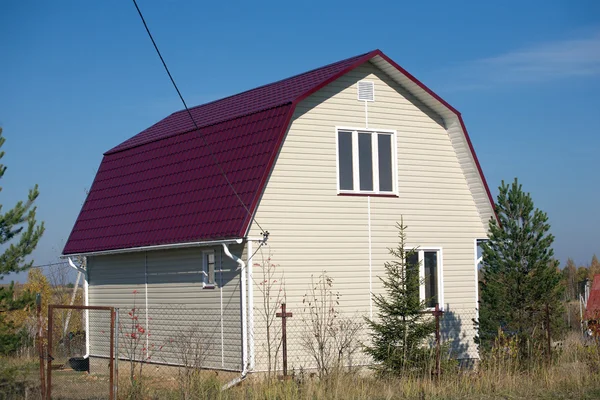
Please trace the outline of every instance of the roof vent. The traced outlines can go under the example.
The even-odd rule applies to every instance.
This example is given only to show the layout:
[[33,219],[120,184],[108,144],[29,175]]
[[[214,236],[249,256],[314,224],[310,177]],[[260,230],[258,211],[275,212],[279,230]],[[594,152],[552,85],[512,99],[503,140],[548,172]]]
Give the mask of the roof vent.
[[358,84],[358,100],[361,101],[374,101],[374,83],[370,81],[359,81]]

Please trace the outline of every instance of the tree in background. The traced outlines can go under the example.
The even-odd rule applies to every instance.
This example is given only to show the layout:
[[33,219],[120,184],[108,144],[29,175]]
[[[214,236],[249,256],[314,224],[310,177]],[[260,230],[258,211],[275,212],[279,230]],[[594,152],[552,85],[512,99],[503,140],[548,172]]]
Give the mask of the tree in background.
[[[25,258],[32,253],[44,231],[44,222],[38,224],[36,220],[36,209],[34,203],[39,194],[38,185],[29,191],[27,200],[18,202],[13,208],[0,215],[0,245],[5,250],[0,256],[0,281],[7,274],[26,270],[32,266],[32,261],[26,263]],[[13,351],[19,346],[22,336],[15,328],[14,324],[10,323],[6,320],[5,314],[9,311],[25,308],[33,303],[34,293],[26,292],[16,296],[13,283],[8,287],[0,288],[0,355]],[[6,171],[6,166],[0,164],[0,179]],[[0,127],[0,148],[6,140],[2,136],[2,130]],[[0,159],[4,156],[4,152],[0,151]]]
[[600,262],[597,257],[594,253],[589,269],[588,278],[589,279],[593,281],[594,276],[598,274],[600,274]]
[[388,250],[395,260],[385,263],[386,276],[380,278],[386,293],[379,295],[373,295],[373,300],[378,310],[376,320],[366,320],[371,330],[372,345],[366,347],[366,352],[376,361],[376,368],[383,373],[399,374],[408,371],[416,371],[423,372],[426,367],[429,353],[425,345],[428,339],[435,331],[435,321],[428,315],[424,313],[427,304],[419,298],[419,289],[421,282],[419,276],[419,265],[416,259],[416,249],[406,250],[406,227],[402,221],[397,225],[399,232],[399,242],[397,247]]
[[511,185],[501,183],[496,207],[499,224],[493,217],[489,224],[489,240],[481,245],[483,251],[480,312],[478,341],[485,348],[494,343],[500,331],[514,338],[517,342],[522,356],[531,356],[532,344],[541,345],[548,331],[547,312],[549,312],[553,335],[558,333],[558,326],[561,322],[563,289],[557,263],[552,257],[554,236],[550,232],[547,214],[534,207],[530,194],[523,191],[516,178]]
[[563,280],[565,288],[565,293],[568,300],[577,299],[579,291],[578,289],[577,268],[575,263],[570,257],[562,271]]

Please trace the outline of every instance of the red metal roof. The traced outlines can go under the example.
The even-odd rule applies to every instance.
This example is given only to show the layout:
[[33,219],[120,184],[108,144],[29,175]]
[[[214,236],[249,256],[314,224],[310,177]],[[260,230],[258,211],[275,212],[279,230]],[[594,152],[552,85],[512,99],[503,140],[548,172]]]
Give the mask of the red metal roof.
[[586,310],[584,318],[585,320],[596,319],[600,319],[600,273],[594,276],[592,285],[586,306]]
[[[353,69],[376,56],[382,57],[455,113],[462,123],[461,115],[425,86],[392,61],[379,50],[344,60],[286,79],[190,109],[200,131],[196,131],[186,111],[178,111],[105,153],[93,184],[64,249],[63,255],[113,250],[147,246],[244,237],[251,219],[224,179],[200,135],[205,139],[246,206],[254,212],[286,132],[296,105],[301,100]],[[480,169],[481,176],[493,206],[487,185]],[[477,157],[472,153],[478,168]]]

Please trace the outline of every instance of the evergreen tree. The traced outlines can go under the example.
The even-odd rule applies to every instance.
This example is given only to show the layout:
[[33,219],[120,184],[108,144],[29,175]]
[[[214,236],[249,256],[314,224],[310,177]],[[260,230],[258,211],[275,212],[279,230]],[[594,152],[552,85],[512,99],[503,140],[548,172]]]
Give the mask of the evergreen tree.
[[399,243],[397,247],[388,250],[395,260],[385,263],[386,276],[380,278],[386,294],[373,295],[373,301],[378,309],[377,318],[373,320],[367,319],[367,323],[371,330],[370,334],[372,341],[371,346],[366,346],[366,351],[375,361],[379,372],[384,373],[398,374],[408,370],[425,372],[429,350],[425,347],[427,339],[435,332],[435,323],[429,314],[425,314],[426,302],[420,300],[419,295],[420,280],[419,275],[419,267],[416,249],[409,250],[405,249],[406,238],[405,227],[402,220],[397,226],[399,231]]
[[499,224],[493,217],[489,224],[489,240],[482,244],[483,253],[479,329],[478,341],[485,348],[492,344],[501,329],[505,335],[513,336],[517,338],[522,355],[527,356],[534,347],[542,349],[547,330],[546,317],[547,309],[550,313],[551,333],[558,334],[562,308],[563,287],[557,261],[552,258],[553,252],[551,247],[554,240],[546,214],[534,207],[530,194],[523,191],[516,178],[511,186],[503,182],[500,187],[496,207]]
[[[23,271],[31,267],[32,261],[26,263],[25,258],[32,253],[44,231],[44,223],[38,224],[36,220],[36,207],[33,205],[39,194],[37,184],[29,193],[26,201],[20,201],[11,209],[0,215],[0,246],[5,250],[0,256],[0,281],[6,274]],[[0,355],[15,350],[22,338],[22,334],[17,331],[17,327],[6,320],[5,314],[10,311],[21,309],[33,303],[34,294],[26,292],[16,295],[14,289],[14,282],[8,287],[0,288]],[[6,166],[0,164],[0,178],[2,178],[6,170]],[[0,127],[0,149],[5,141]],[[4,152],[0,150],[0,159],[4,156]]]

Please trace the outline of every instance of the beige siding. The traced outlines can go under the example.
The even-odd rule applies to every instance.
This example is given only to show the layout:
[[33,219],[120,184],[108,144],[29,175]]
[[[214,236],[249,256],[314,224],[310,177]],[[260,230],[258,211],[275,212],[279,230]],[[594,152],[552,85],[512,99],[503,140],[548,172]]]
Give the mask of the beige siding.
[[[154,251],[88,258],[90,282],[89,289],[89,304],[119,307],[121,320],[121,357],[127,356],[127,339],[123,336],[131,331],[131,317],[128,313],[134,307],[140,324],[151,333],[147,343],[154,350],[150,358],[155,361],[172,364],[181,364],[183,360],[182,351],[190,341],[200,341],[205,348],[204,363],[206,367],[241,370],[241,340],[239,274],[236,263],[223,255],[220,247],[213,248],[216,256],[215,279],[217,284],[215,288],[202,288],[202,251],[209,248],[196,248]],[[104,355],[107,344],[99,332],[100,321],[90,319],[90,346],[92,355]],[[229,246],[234,254],[241,255],[242,246]],[[146,299],[148,306],[146,315]]]
[[[441,247],[443,252],[444,307],[453,314],[446,319],[446,336],[460,336],[462,356],[475,356],[471,318],[475,317],[476,297],[474,262],[474,239],[486,237],[486,227],[478,210],[457,151],[442,119],[416,100],[395,82],[369,62],[312,95],[298,105],[286,138],[256,213],[256,220],[271,233],[268,247],[262,253],[270,254],[284,275],[288,307],[294,312],[301,313],[303,296],[308,289],[311,275],[318,276],[324,269],[334,280],[334,289],[340,293],[340,307],[346,314],[358,318],[370,315],[370,281],[374,293],[381,293],[381,286],[377,276],[383,274],[383,263],[390,259],[387,248],[397,245],[396,223],[403,216],[410,245],[426,247]],[[398,198],[337,196],[336,139],[336,126],[393,130],[397,131]],[[375,101],[366,104],[357,100],[356,82],[363,78],[375,83]],[[302,320],[295,315],[291,320],[290,341],[301,336]],[[264,340],[264,325],[257,320],[255,333],[257,353]],[[302,357],[301,345],[292,343],[292,365]],[[262,301],[256,288],[255,307],[260,307]],[[249,235],[258,236],[260,231],[253,225]],[[369,271],[369,255],[371,251],[372,275]],[[371,247],[369,252],[369,224],[371,235]],[[258,369],[265,366],[260,364],[257,354]]]

